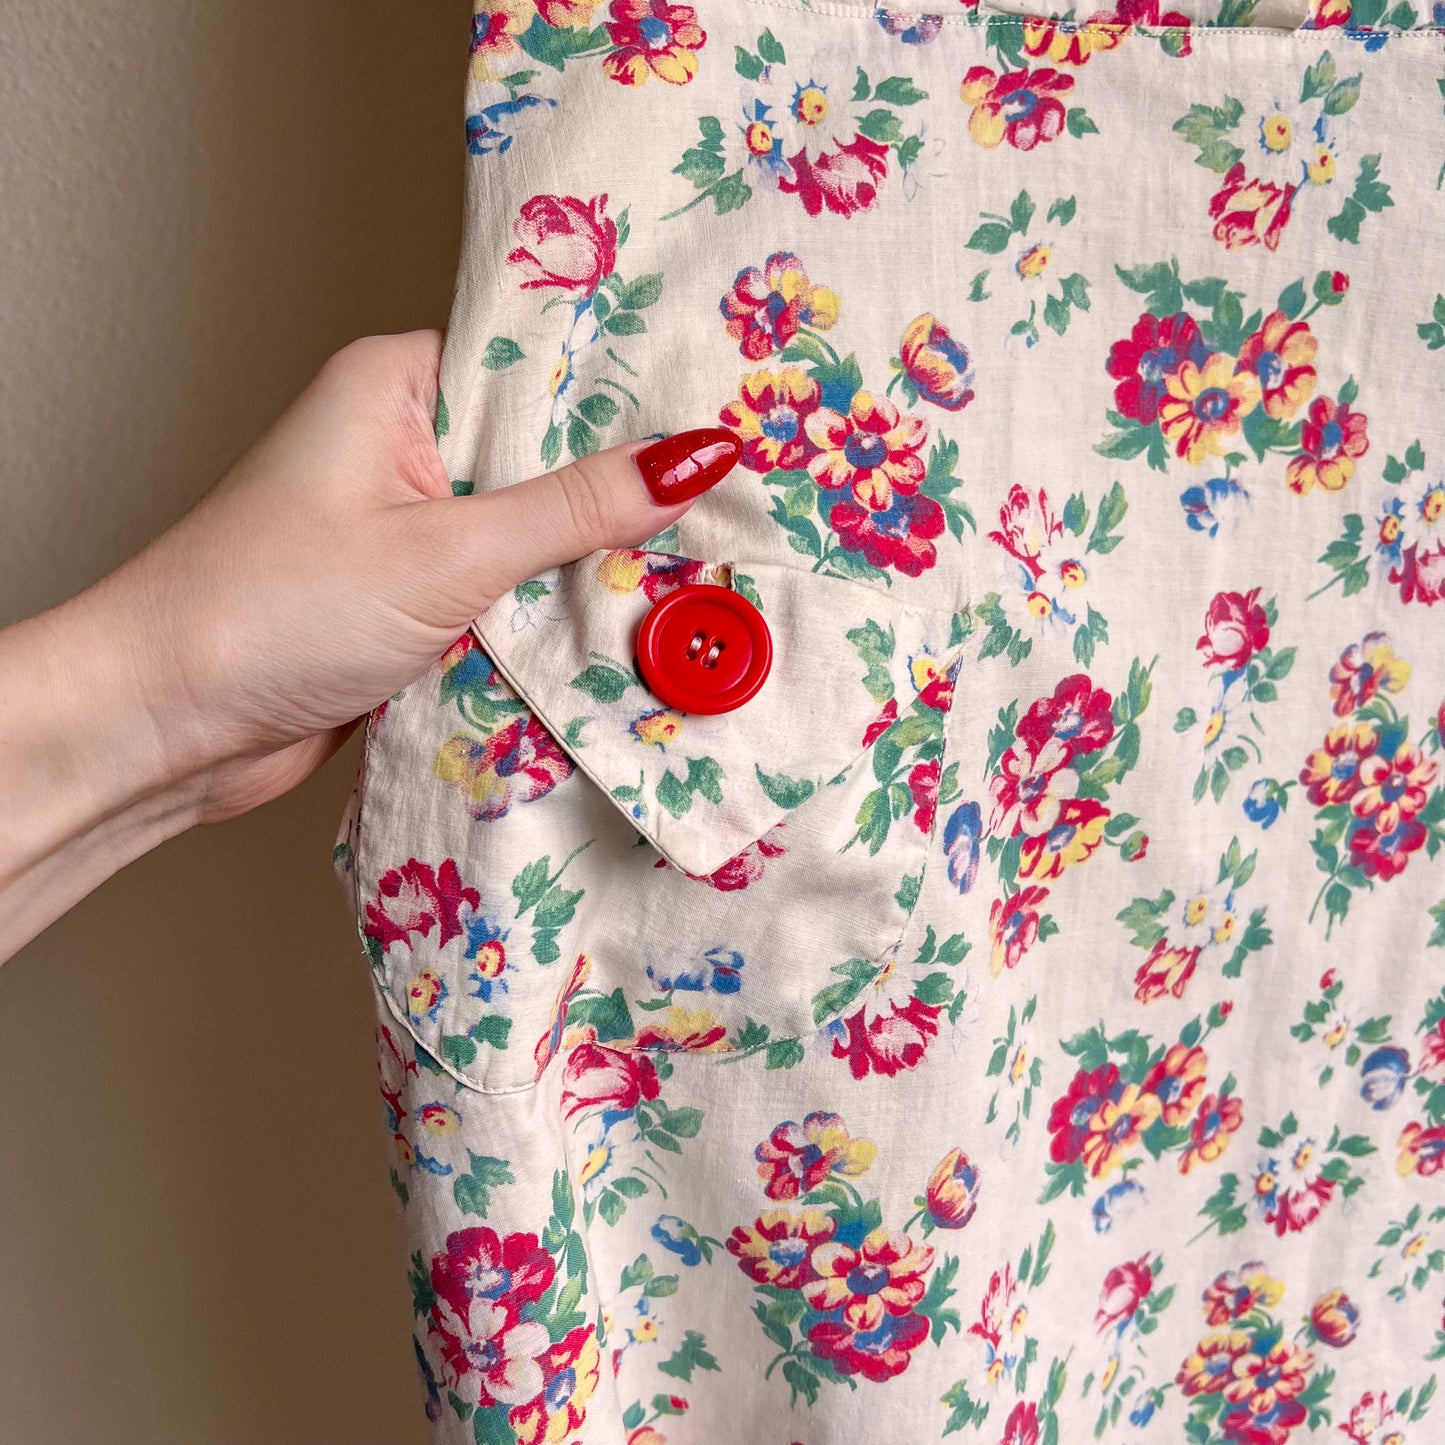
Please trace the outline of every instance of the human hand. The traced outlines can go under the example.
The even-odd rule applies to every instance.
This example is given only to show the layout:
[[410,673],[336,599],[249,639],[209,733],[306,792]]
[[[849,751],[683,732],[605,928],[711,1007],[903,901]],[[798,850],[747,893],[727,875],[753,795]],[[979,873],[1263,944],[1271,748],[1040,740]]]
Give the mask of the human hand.
[[[517,583],[600,548],[636,545],[668,527],[737,461],[739,444],[716,427],[657,446],[629,443],[497,491],[455,498],[432,435],[441,339],[434,331],[359,340],[328,361],[308,388],[190,513],[109,577],[58,608],[0,633],[0,797],[8,820],[0,846],[0,959],[127,860],[193,823],[226,820],[283,793],[327,761],[364,713],[423,672],[488,604]],[[671,466],[688,448],[702,448],[695,465]]]

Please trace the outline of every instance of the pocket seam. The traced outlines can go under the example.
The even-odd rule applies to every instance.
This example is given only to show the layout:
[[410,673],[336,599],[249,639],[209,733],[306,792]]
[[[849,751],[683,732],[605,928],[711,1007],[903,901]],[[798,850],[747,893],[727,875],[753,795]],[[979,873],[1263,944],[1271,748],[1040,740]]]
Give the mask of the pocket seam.
[[356,819],[357,835],[354,866],[355,884],[353,922],[374,990],[396,1022],[412,1040],[414,1048],[460,1085],[476,1093],[492,1095],[521,1094],[535,1090],[551,1070],[556,1058],[528,1083],[490,1087],[463,1073],[438,1056],[432,1045],[424,1039],[398,1002],[392,989],[394,965],[386,951],[382,950],[380,967],[371,963],[364,926],[363,883],[372,874],[363,865],[367,847],[365,817],[371,772],[371,758],[375,732],[376,708],[368,714],[363,736]]
[[[836,1024],[873,984],[911,935],[921,902],[938,835],[940,810],[936,810],[930,831],[921,842],[921,862],[918,891],[911,906],[900,921],[898,935],[870,961],[877,966],[856,995],[836,1012],[806,1031],[769,1039],[768,1044],[792,1041],[805,1044]],[[725,1064],[750,1055],[733,1050],[699,1051],[675,1051],[663,1045],[644,1045],[634,1042],[613,1041],[603,1046],[624,1054],[672,1054],[680,1052],[685,1056],[711,1060],[715,1064]],[[941,778],[948,765],[955,745],[949,725],[953,715],[951,706],[945,717],[942,751],[939,756]],[[968,644],[963,642],[949,655],[948,666],[960,665]],[[864,749],[849,767],[865,764],[872,749]]]

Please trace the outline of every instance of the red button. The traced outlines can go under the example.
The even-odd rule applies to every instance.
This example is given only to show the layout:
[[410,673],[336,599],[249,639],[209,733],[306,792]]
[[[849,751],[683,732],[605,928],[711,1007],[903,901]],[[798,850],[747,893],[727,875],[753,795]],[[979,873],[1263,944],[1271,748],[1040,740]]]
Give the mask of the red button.
[[656,603],[642,623],[637,642],[638,663],[647,685],[662,702],[682,712],[697,714],[719,714],[739,708],[757,693],[767,678],[772,662],[772,636],[760,612],[747,599],[721,585],[693,584],[678,588]]

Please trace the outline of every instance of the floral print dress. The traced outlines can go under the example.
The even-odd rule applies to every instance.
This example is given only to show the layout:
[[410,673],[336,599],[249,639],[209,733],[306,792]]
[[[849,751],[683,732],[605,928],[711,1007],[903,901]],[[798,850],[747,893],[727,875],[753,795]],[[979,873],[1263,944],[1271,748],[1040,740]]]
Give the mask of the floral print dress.
[[[1283,1445],[1304,1440],[1409,1445],[1445,1438],[1445,1088],[1445,189],[1445,47],[1435,16],[1393,0],[1236,0],[1184,10],[1153,0],[1062,18],[960,5],[925,15],[840,0],[487,0],[474,18],[466,99],[467,225],[436,428],[457,493],[499,487],[620,440],[721,423],[743,440],[741,465],[645,548],[599,554],[518,586],[369,722],[362,773],[336,849],[376,988],[379,1089],[405,1230],[423,1405],[441,1442],[806,1445],[956,1438],[988,1445]],[[641,680],[633,644],[648,609],[684,583],[731,588],[762,610],[777,650],[769,685],[737,712],[697,717],[665,708]]]

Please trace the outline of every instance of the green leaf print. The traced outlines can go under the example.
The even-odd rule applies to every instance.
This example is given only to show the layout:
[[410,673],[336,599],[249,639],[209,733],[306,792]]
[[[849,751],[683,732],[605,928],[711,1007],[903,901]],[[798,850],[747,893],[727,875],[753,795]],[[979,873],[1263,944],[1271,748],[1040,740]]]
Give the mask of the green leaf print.
[[685,1332],[682,1343],[669,1357],[656,1367],[663,1373],[686,1382],[691,1382],[695,1370],[718,1371],[720,1367],[718,1361],[707,1349],[705,1337],[698,1332],[690,1329]]
[[629,687],[642,685],[634,674],[611,660],[603,658],[593,663],[572,679],[570,686],[584,692],[596,702],[605,704],[617,702]]
[[464,1214],[474,1214],[485,1219],[490,1205],[490,1190],[516,1182],[507,1161],[478,1154],[468,1149],[469,1173],[458,1174],[453,1183],[453,1195],[458,1208]]
[[504,370],[524,358],[524,354],[518,343],[510,338],[495,335],[488,342],[482,357],[482,364],[486,369],[496,371]]
[[791,810],[801,805],[813,796],[817,786],[811,781],[804,779],[793,779],[781,773],[771,775],[764,773],[760,765],[755,765],[755,771],[759,782],[768,797],[776,806]]
[[758,38],[758,53],[762,60],[770,64],[786,64],[786,57],[784,49],[774,36],[770,29],[765,29]]
[[517,37],[519,45],[531,58],[561,72],[569,60],[591,54],[598,54],[610,47],[610,42],[605,25],[591,29],[549,25],[537,14],[526,30]]

